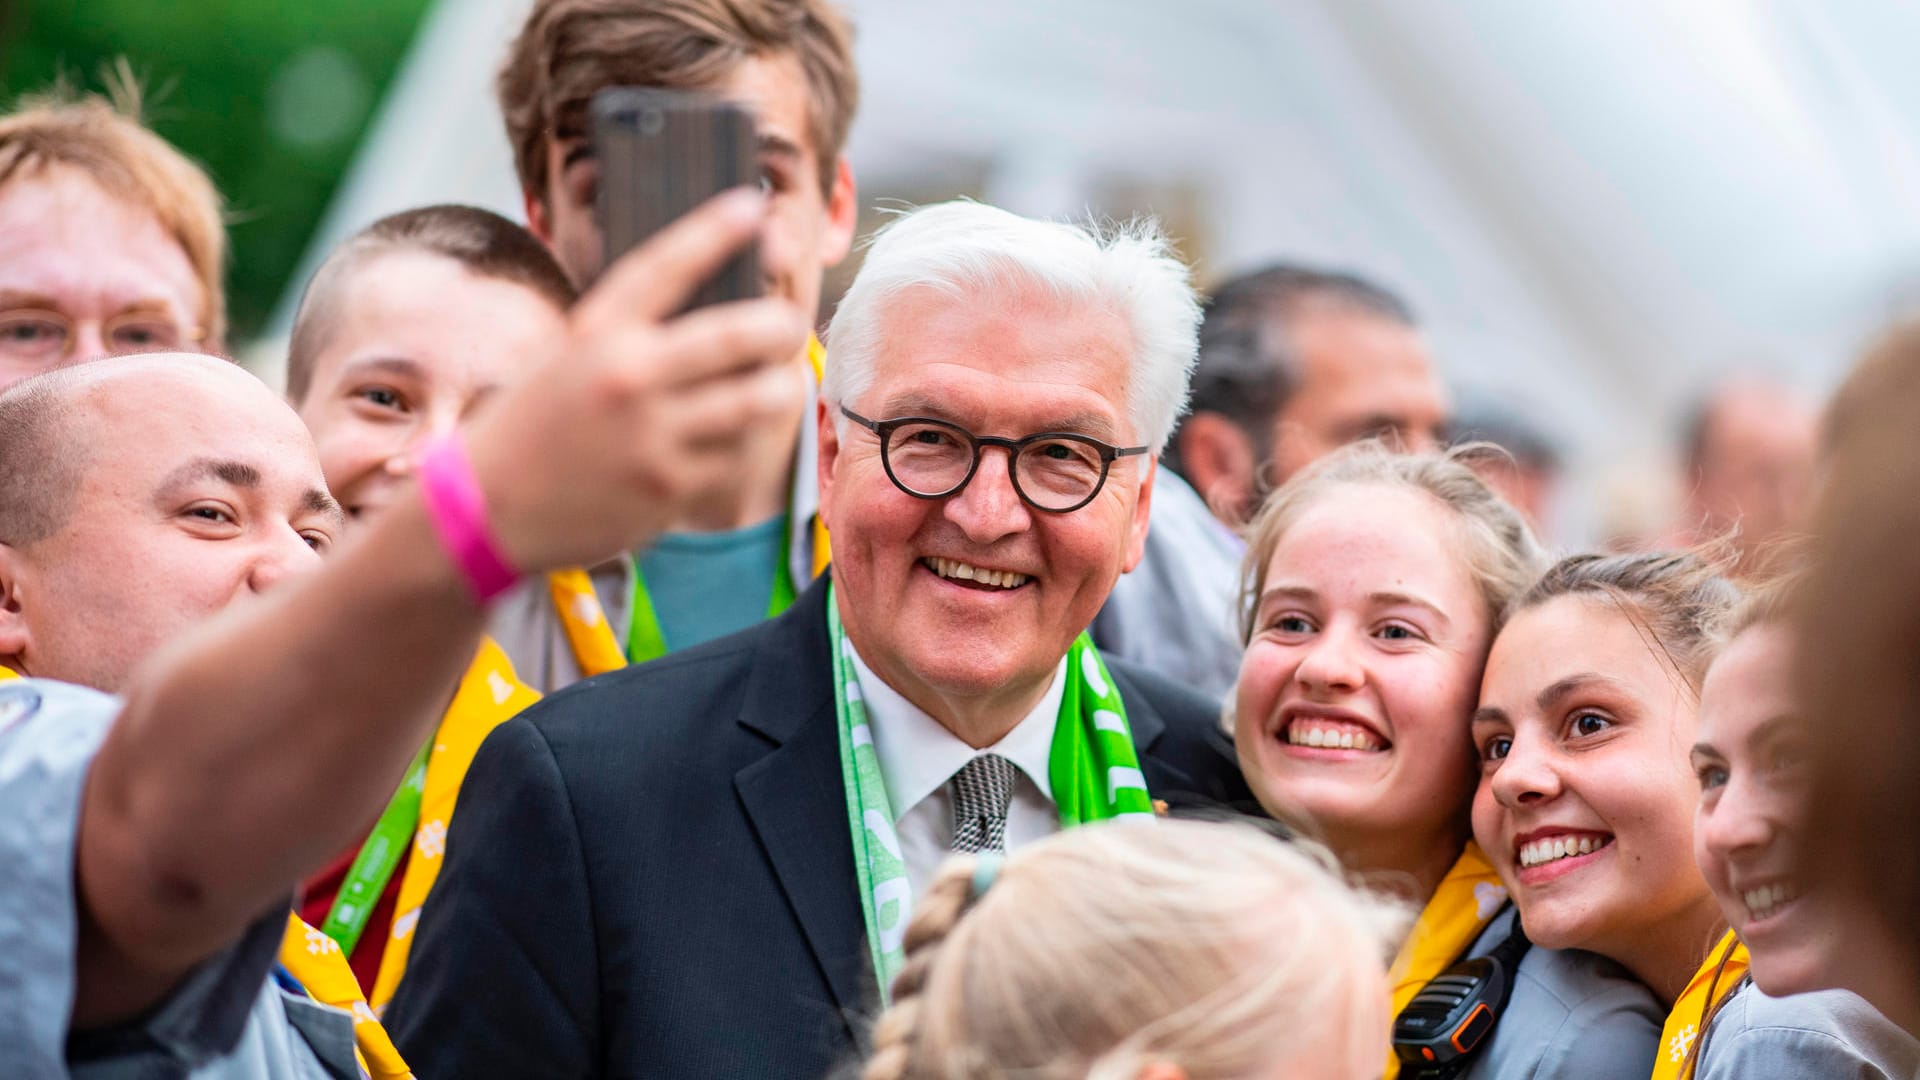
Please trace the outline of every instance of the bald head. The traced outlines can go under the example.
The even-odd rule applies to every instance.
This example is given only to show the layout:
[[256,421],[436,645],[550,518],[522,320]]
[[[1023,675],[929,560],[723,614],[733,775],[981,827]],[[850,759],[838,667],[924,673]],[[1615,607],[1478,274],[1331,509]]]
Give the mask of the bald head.
[[115,415],[166,409],[169,402],[189,407],[199,403],[212,408],[211,421],[226,409],[263,409],[291,415],[260,381],[227,361],[197,354],[157,354],[75,364],[24,380],[0,393],[0,543],[18,547],[28,546],[58,532],[70,517],[85,476],[106,444],[116,443]]
[[0,663],[24,673],[114,690],[154,649],[247,593],[259,591],[292,572],[318,568],[318,555],[339,533],[341,513],[324,483],[311,439],[293,411],[256,378],[224,361],[197,355],[166,354],[92,361],[26,380],[0,396],[0,600]]

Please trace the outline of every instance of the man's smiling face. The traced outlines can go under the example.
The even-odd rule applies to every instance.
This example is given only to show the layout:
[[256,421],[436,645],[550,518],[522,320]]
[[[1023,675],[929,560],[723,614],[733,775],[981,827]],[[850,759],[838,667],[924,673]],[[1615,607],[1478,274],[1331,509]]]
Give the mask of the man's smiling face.
[[[878,675],[924,708],[928,700],[988,697],[1047,680],[1075,637],[1090,624],[1118,576],[1138,562],[1146,531],[1152,462],[1142,455],[1117,459],[1103,487],[1086,506],[1065,514],[1043,513],[1022,502],[1011,481],[1004,450],[985,449],[974,477],[959,493],[940,499],[917,499],[894,485],[883,468],[880,440],[871,432],[840,419],[837,411],[822,417],[820,468],[823,515],[833,538],[835,579],[846,633]],[[913,288],[887,302],[871,384],[845,406],[876,421],[916,415],[949,421],[979,436],[1017,438],[1040,432],[1074,432],[1122,447],[1144,442],[1127,409],[1133,336],[1121,314],[1055,299],[1037,288],[1013,286],[992,295],[959,295]]]
[[311,438],[292,410],[253,376],[222,360],[178,355],[114,360],[81,366],[90,385],[77,389],[67,431],[92,449],[65,523],[53,535],[19,547],[0,545],[8,602],[0,613],[0,660],[22,672],[115,691],[153,650],[217,612],[293,573],[312,571],[339,533],[341,512],[327,491]]

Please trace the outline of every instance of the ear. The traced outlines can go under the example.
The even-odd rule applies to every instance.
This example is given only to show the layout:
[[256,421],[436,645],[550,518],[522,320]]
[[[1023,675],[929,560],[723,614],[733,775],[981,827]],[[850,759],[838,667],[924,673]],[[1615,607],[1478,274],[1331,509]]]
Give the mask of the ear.
[[551,217],[544,200],[530,191],[522,190],[523,204],[528,230],[551,250],[553,242]]
[[0,544],[0,665],[24,674],[19,658],[29,647],[31,637],[20,596],[20,583],[25,568],[24,561],[16,548],[6,544]]
[[1240,525],[1248,515],[1258,467],[1253,442],[1236,424],[1220,413],[1202,410],[1188,417],[1178,432],[1180,459],[1186,479],[1218,517],[1229,525]]
[[822,397],[817,400],[817,444],[816,462],[819,503],[818,516],[831,535],[834,528],[831,512],[833,506],[832,493],[833,475],[839,448],[838,435],[829,403]]
[[1130,573],[1142,559],[1150,522],[1150,511],[1153,481],[1157,472],[1158,456],[1154,454],[1146,459],[1137,501],[1129,528],[1126,556],[1122,569],[1122,573]]
[[833,266],[842,261],[849,253],[857,223],[858,209],[855,177],[848,161],[843,155],[836,164],[834,179],[827,197],[828,226],[821,238],[820,262],[824,266]]

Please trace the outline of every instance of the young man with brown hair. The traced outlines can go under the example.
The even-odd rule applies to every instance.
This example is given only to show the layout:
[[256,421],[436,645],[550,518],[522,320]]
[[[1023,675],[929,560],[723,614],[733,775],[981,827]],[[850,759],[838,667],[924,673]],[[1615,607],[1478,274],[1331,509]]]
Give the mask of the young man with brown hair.
[[[764,290],[817,312],[824,271],[848,254],[856,219],[854,177],[842,152],[859,96],[848,23],[827,0],[537,0],[507,57],[497,85],[531,230],[551,247],[564,269],[583,286],[599,274],[605,255],[594,213],[598,176],[585,125],[589,101],[602,88],[625,85],[698,91],[743,104],[754,115],[770,215],[760,251]],[[732,633],[782,610],[827,561],[826,536],[817,523],[813,457],[817,439],[810,405],[759,432],[740,499],[677,522],[649,548],[584,571],[552,575],[546,587],[524,590],[504,603],[491,628],[526,681],[547,692],[580,678]],[[794,359],[794,378],[819,378],[822,358],[817,340]]]
[[68,360],[127,353],[187,350],[218,352],[224,347],[226,320],[223,281],[227,246],[219,194],[205,172],[139,122],[139,94],[128,79],[113,88],[113,100],[56,93],[24,100],[17,110],[0,118],[0,387]]

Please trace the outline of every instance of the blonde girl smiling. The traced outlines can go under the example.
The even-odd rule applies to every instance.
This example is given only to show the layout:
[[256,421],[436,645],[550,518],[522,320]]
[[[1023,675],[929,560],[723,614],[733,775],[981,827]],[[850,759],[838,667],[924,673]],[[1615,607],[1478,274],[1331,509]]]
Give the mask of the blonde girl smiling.
[[[1392,977],[1396,1014],[1426,985],[1462,957],[1490,954],[1514,931],[1497,872],[1470,840],[1468,814],[1477,771],[1468,723],[1500,613],[1538,572],[1540,550],[1523,520],[1468,469],[1463,454],[1396,455],[1377,444],[1361,444],[1328,456],[1275,492],[1250,531],[1246,600],[1248,642],[1232,704],[1236,748],[1250,786],[1268,812],[1328,845],[1346,868],[1411,900],[1423,912],[1395,960]],[[1469,1077],[1644,1077],[1657,1031],[1657,1009],[1641,986],[1584,958],[1535,949],[1523,958],[1512,997],[1487,1043],[1470,1064]]]

